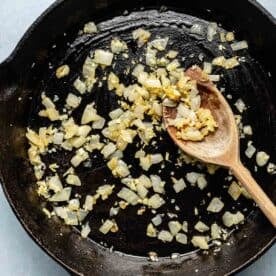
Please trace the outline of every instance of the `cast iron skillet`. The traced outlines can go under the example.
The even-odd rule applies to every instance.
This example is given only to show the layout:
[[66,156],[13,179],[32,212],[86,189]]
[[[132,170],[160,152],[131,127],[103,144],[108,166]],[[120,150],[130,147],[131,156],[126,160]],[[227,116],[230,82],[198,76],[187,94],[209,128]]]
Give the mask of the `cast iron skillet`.
[[[193,251],[173,260],[168,257],[161,258],[157,263],[148,262],[147,257],[135,256],[133,250],[126,254],[110,251],[91,239],[81,239],[76,229],[71,230],[56,220],[49,220],[42,214],[40,202],[33,190],[32,170],[26,156],[26,139],[24,138],[26,126],[30,124],[30,114],[34,107],[36,97],[48,84],[49,72],[62,60],[73,60],[76,64],[80,62],[83,49],[87,50],[93,41],[84,37],[75,41],[78,30],[88,21],[103,22],[102,28],[106,30],[105,35],[123,31],[129,33],[125,23],[142,25],[152,28],[171,28],[171,33],[177,33],[179,29],[188,27],[194,19],[190,15],[206,20],[219,22],[227,29],[234,29],[240,37],[246,39],[250,45],[250,53],[256,60],[251,59],[240,76],[238,72],[226,76],[232,93],[242,93],[252,109],[247,118],[254,126],[256,133],[254,137],[258,146],[275,156],[275,93],[271,93],[276,89],[276,67],[274,63],[276,59],[276,20],[254,1],[164,1],[84,0],[80,1],[68,0],[60,0],[50,7],[33,25],[25,35],[13,53],[0,67],[0,168],[2,185],[9,202],[20,221],[31,236],[46,252],[71,272],[80,275],[228,275],[236,272],[253,261],[272,245],[275,239],[275,230],[256,208],[249,214],[246,224],[230,238],[229,245],[225,244],[217,254],[204,254]],[[275,180],[265,174],[256,174],[257,179],[275,203],[276,197]],[[205,49],[206,55],[212,55],[213,53]],[[253,168],[253,163],[248,163],[249,167]],[[120,17],[126,9],[124,17]],[[108,21],[117,16],[114,21]]]

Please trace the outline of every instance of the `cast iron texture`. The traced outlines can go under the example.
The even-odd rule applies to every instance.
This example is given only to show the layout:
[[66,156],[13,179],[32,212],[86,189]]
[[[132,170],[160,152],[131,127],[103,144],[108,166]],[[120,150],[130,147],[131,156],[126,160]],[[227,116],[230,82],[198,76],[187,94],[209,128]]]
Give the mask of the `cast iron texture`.
[[[220,22],[224,28],[237,30],[239,36],[248,40],[250,44],[250,54],[261,63],[266,72],[270,72],[272,76],[276,76],[276,69],[274,64],[276,43],[275,20],[253,1],[239,1],[239,3],[220,3],[220,1],[196,1],[190,2],[175,1],[173,5],[168,1],[133,1],[129,3],[125,1],[84,1],[78,2],[71,0],[66,1],[58,1],[35,23],[24,37],[11,57],[0,66],[0,128],[1,153],[0,162],[1,178],[4,190],[14,211],[26,229],[41,247],[63,265],[76,274],[95,275],[158,275],[162,274],[175,275],[220,275],[233,273],[255,259],[267,248],[272,244],[275,238],[275,231],[257,209],[250,216],[246,224],[231,239],[232,246],[224,245],[220,253],[215,256],[213,254],[205,255],[194,252],[175,260],[168,258],[163,258],[157,263],[149,263],[146,258],[110,252],[90,239],[82,240],[77,232],[53,220],[47,220],[40,210],[39,205],[39,200],[33,190],[32,171],[26,157],[26,141],[24,137],[25,129],[28,124],[30,109],[33,100],[41,91],[42,82],[48,73],[50,59],[62,60],[67,58],[58,54],[53,56],[52,45],[57,43],[60,53],[71,53],[66,42],[72,43],[75,39],[76,34],[83,24],[91,19],[99,23],[122,14],[124,10],[138,10],[143,6],[147,10],[151,8],[159,8],[165,4],[170,10],[174,10],[208,20]],[[252,88],[252,97],[247,90],[246,99],[250,105],[254,107],[250,119],[257,130],[256,141],[257,145],[275,155],[275,95],[271,91],[276,88],[276,80],[272,78],[252,81],[251,77],[258,78],[261,69],[251,68],[250,72],[242,78],[235,76],[227,75],[229,83],[233,83],[232,78],[242,80],[244,84],[230,87],[238,94],[240,88]],[[259,181],[271,198],[275,201],[275,181],[259,177]],[[152,18],[152,13],[144,12],[142,20],[140,13],[134,14],[132,22],[140,21],[149,22]],[[185,26],[185,16],[175,17],[176,26],[182,19]],[[79,45],[74,45],[71,52],[77,51]],[[83,40],[79,44],[85,47],[87,41]],[[165,12],[162,16],[164,21],[168,20]],[[120,18],[113,23],[119,27]],[[252,28],[253,21],[258,23]],[[263,71],[260,76],[265,76]]]

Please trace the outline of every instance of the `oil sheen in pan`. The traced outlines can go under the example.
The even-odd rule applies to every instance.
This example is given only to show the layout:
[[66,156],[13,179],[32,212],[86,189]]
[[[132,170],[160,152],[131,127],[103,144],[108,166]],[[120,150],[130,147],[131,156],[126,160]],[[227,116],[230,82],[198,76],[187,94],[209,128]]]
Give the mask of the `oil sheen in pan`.
[[[62,107],[69,92],[74,91],[72,83],[77,76],[81,74],[82,65],[89,52],[98,48],[108,48],[113,37],[117,36],[128,43],[129,53],[129,60],[120,56],[116,59],[113,71],[118,75],[124,84],[130,84],[132,80],[123,73],[134,66],[128,61],[133,59],[139,61],[144,50],[137,48],[132,39],[132,31],[140,26],[152,32],[152,36],[169,37],[168,49],[178,50],[182,66],[186,68],[194,64],[202,64],[202,60],[209,61],[222,54],[219,49],[219,41],[207,42],[204,37],[194,35],[189,32],[190,26],[197,22],[205,26],[209,23],[191,16],[170,11],[160,12],[155,10],[135,12],[99,23],[100,33],[94,36],[78,36],[75,29],[74,40],[64,43],[64,38],[57,42],[56,46],[50,54],[51,69],[46,72],[40,90],[45,92],[51,97],[58,93],[59,100],[56,104],[58,108]],[[103,245],[125,253],[141,256],[146,256],[149,251],[155,251],[160,256],[170,256],[173,252],[186,253],[195,250],[192,246],[179,244],[175,242],[164,243],[154,238],[150,238],[145,235],[147,225],[154,215],[149,209],[141,216],[136,215],[137,207],[130,207],[120,212],[115,219],[121,231],[103,236],[98,230],[103,220],[108,218],[110,208],[116,200],[115,194],[119,191],[122,184],[114,178],[106,167],[100,153],[93,153],[90,157],[90,161],[76,170],[81,179],[83,184],[74,191],[82,195],[81,203],[87,194],[94,193],[99,185],[106,183],[115,185],[115,190],[112,196],[106,201],[98,203],[88,218],[90,222],[91,232],[89,238]],[[195,187],[190,186],[182,192],[176,195],[170,184],[171,171],[175,172],[174,177],[179,178],[192,171],[207,172],[203,166],[196,167],[188,165],[178,166],[176,159],[177,148],[166,133],[155,138],[158,148],[147,146],[147,152],[169,153],[171,162],[166,162],[165,168],[160,170],[153,166],[149,173],[159,175],[166,183],[166,204],[159,209],[157,213],[178,213],[178,221],[188,220],[189,224],[189,236],[194,235],[193,226],[201,218],[208,226],[215,221],[221,224],[221,214],[211,214],[206,211],[209,202],[213,196],[221,197],[225,205],[224,211],[241,211],[247,216],[254,208],[252,202],[243,198],[237,203],[232,200],[227,192],[228,182],[224,180],[228,174],[226,170],[220,169],[213,175],[207,175],[208,186],[202,191]],[[230,102],[235,114],[239,114],[233,104],[240,96],[250,108],[243,117],[243,123],[252,125],[254,131],[252,139],[256,142],[257,147],[269,152],[273,151],[270,145],[269,140],[273,134],[271,129],[270,122],[263,106],[266,101],[265,96],[269,88],[266,75],[258,63],[244,51],[238,54],[245,57],[240,66],[229,71],[216,69],[213,74],[223,74],[223,79],[218,83],[218,88],[225,87],[226,94],[231,93],[233,98]],[[81,106],[72,114],[78,124],[83,107],[95,100],[98,113],[107,119],[107,114],[118,106],[116,95],[103,86],[94,88],[92,93],[84,96]],[[134,155],[138,148],[135,142],[126,149],[124,160],[132,165],[131,174],[135,177],[143,173]],[[61,164],[60,173],[68,170],[71,153],[61,151],[44,158],[47,164],[55,162]],[[39,95],[33,102],[29,119],[30,126],[35,128],[48,123],[37,114],[41,107]],[[66,63],[71,67],[71,79],[67,81],[55,79],[54,68]],[[248,161],[243,154],[247,144],[242,138],[241,143],[241,157],[250,170],[254,172],[254,161]],[[259,173],[254,175],[262,186],[272,182],[272,178],[265,173]],[[170,219],[165,215],[161,228],[167,229],[167,223]],[[223,52],[225,56],[234,56],[230,48]],[[180,212],[176,212],[174,208],[176,203],[180,208]],[[264,98],[260,99],[259,92],[262,88]],[[199,215],[195,217],[194,210],[197,206]],[[176,199],[173,205],[170,199]],[[104,73],[99,70],[98,75]]]

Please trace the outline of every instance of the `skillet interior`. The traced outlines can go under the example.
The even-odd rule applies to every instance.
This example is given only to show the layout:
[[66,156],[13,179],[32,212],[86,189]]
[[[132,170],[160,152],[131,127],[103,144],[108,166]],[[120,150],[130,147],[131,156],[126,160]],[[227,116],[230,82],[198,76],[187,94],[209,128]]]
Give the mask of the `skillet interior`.
[[[68,53],[67,59],[77,66],[76,60],[82,62],[83,49],[89,50],[89,43],[95,42],[83,39],[72,48],[68,50],[67,41],[72,42],[83,23],[93,18],[97,21],[107,21],[102,26],[117,31],[119,25],[123,28],[126,17],[108,23],[106,13],[111,18],[126,9],[134,10],[123,3],[113,4],[117,1],[98,1],[96,6],[85,1],[81,4],[83,8],[75,8],[73,1],[67,1],[59,6],[35,29],[30,39],[24,42],[11,62],[4,67],[0,86],[2,91],[1,98],[1,149],[3,153],[1,157],[1,170],[8,194],[22,219],[40,243],[45,246],[62,262],[79,272],[88,272],[94,271],[94,275],[114,271],[122,274],[128,272],[135,273],[159,271],[183,274],[183,272],[191,274],[197,269],[203,273],[223,274],[229,272],[243,264],[273,240],[274,231],[257,210],[252,213],[248,223],[236,235],[232,237],[233,245],[224,247],[217,256],[200,256],[193,254],[187,255],[176,262],[166,259],[158,264],[148,264],[145,259],[127,256],[121,257],[117,254],[111,254],[90,240],[81,240],[78,235],[56,222],[46,220],[37,208],[38,200],[32,191],[30,177],[32,173],[26,159],[24,134],[30,112],[30,105],[34,103],[33,99],[45,85],[49,90],[58,88],[58,84],[52,83],[49,88],[49,61],[55,65],[64,58],[64,52]],[[275,96],[271,93],[275,84],[254,61],[250,61],[241,72],[235,72],[226,76],[228,88],[237,96],[242,93],[244,99],[251,107],[247,121],[254,125],[256,145],[275,156],[275,148],[273,126],[275,111]],[[271,52],[265,52],[269,44],[276,44],[276,39],[268,20],[244,0],[240,5],[249,9],[253,16],[260,15],[260,30],[256,29],[250,34],[250,18],[244,18],[236,10],[238,21],[230,16],[230,9],[227,13],[230,17],[220,15],[225,13],[215,0],[211,5],[220,12],[205,12],[204,2],[198,1],[197,9],[186,6],[184,12],[209,20],[212,19],[231,29],[239,24],[238,32],[241,38],[245,37],[250,43],[251,54],[258,60],[273,74],[272,61],[275,54]],[[212,50],[207,50],[196,39],[192,47],[183,46],[178,33],[180,29],[185,31],[185,23],[191,18],[167,13],[155,14],[143,13],[144,19],[140,12],[130,20],[132,24],[143,24],[154,29],[154,14],[166,23],[174,21],[174,28],[165,26],[160,29],[163,34],[170,32],[176,40],[175,45],[183,50],[193,52],[198,48],[207,55],[212,56]],[[275,181],[261,174],[257,174],[258,179],[270,196],[275,200]],[[125,244],[119,244],[117,248],[133,254],[142,255],[145,249],[138,246],[139,238],[134,243],[128,251]],[[252,239],[258,232],[261,238],[253,244]],[[187,65],[194,63],[193,58],[186,60]],[[50,47],[54,43],[58,45],[54,52]],[[29,70],[34,61],[38,65]],[[165,247],[161,250],[165,256],[167,252]],[[62,35],[65,29],[67,33],[66,37]],[[73,15],[65,19],[65,14]],[[121,31],[128,36],[129,31]],[[110,37],[110,33],[106,33],[106,37]],[[51,20],[50,26],[46,20]],[[23,99],[18,102],[18,96]],[[177,6],[173,10],[180,10]],[[99,97],[99,102],[104,101]],[[14,112],[9,112],[12,107]],[[62,17],[64,22],[60,23]],[[161,3],[151,3],[155,5]],[[245,234],[248,238],[244,239]]]

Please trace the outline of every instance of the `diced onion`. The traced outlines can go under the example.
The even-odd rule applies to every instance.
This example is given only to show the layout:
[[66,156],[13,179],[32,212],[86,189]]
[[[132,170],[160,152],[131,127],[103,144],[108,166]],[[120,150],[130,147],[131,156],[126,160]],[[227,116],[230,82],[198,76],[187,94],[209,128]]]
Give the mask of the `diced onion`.
[[202,233],[203,232],[205,232],[209,230],[209,228],[206,224],[201,221],[198,221],[194,227],[196,230]]
[[161,230],[158,234],[158,239],[164,242],[171,242],[173,239],[173,237],[170,232],[165,230]]
[[84,33],[89,34],[97,33],[98,32],[97,27],[94,22],[89,22],[85,24],[83,30]]
[[186,234],[181,233],[177,233],[175,237],[176,241],[179,243],[183,244],[187,244],[188,241],[187,236]]
[[204,29],[203,25],[196,23],[195,24],[191,26],[190,31],[190,33],[200,35],[202,36],[204,33]]
[[233,51],[237,51],[241,50],[246,49],[248,48],[248,44],[247,41],[240,41],[238,42],[233,43],[232,42],[231,47]]
[[136,193],[135,193],[131,190],[125,187],[123,187],[117,195],[118,195],[118,197],[124,200],[132,205],[136,205],[138,202],[139,198]]
[[247,147],[246,152],[245,150],[245,154],[248,158],[252,158],[256,151],[256,148],[252,145],[252,141],[249,141]]
[[152,183],[152,187],[154,191],[154,192],[162,194],[165,193],[164,187],[165,183],[166,182],[162,181],[160,177],[156,175],[151,175],[150,178]]
[[181,230],[182,226],[178,221],[170,221],[168,224],[169,229],[171,234],[174,236]]
[[207,208],[207,211],[211,212],[216,213],[220,212],[223,208],[224,207],[224,203],[219,199],[220,198],[214,197],[209,204]]
[[113,56],[113,54],[111,52],[99,49],[97,49],[96,51],[95,49],[94,58],[94,62],[102,65],[109,66],[112,64]]
[[162,219],[161,215],[157,215],[151,219],[152,223],[156,226],[157,226],[161,225],[162,221]]
[[230,227],[234,225],[238,224],[244,221],[244,215],[239,211],[235,214],[232,213],[227,211],[228,212],[225,212],[222,218],[223,222],[225,226]]
[[262,167],[266,165],[270,157],[267,153],[263,151],[259,151],[258,153],[257,151],[256,158],[256,162],[259,167]]
[[203,65],[203,71],[207,74],[211,74],[212,72],[212,64],[209,62],[204,62]]
[[112,53],[118,54],[127,50],[128,49],[127,44],[123,41],[117,38],[113,38],[115,39],[112,39],[111,44],[111,49]]
[[208,24],[207,31],[207,40],[210,42],[212,42],[217,32],[217,24],[218,23],[212,22]]
[[221,237],[222,231],[221,227],[220,227],[215,223],[214,222],[211,226],[211,235],[212,239],[220,239]]
[[69,174],[66,179],[66,182],[71,185],[80,186],[81,186],[81,181],[77,175]]
[[51,197],[50,196],[49,201],[53,202],[57,202],[68,201],[70,198],[72,189],[71,187],[67,187],[62,190],[58,192]]
[[193,236],[191,240],[191,241],[195,248],[196,247],[200,247],[198,248],[203,249],[205,250],[209,249],[208,242],[208,238],[205,236]]
[[160,51],[164,51],[166,49],[168,41],[169,41],[169,38],[167,37],[165,38],[159,38],[152,41],[150,43],[153,47]]
[[110,231],[114,224],[111,220],[107,219],[102,225],[99,229],[100,232],[105,235]]
[[157,194],[155,194],[149,198],[148,203],[149,206],[154,209],[158,209],[160,207],[164,204],[165,204],[165,203],[164,199]]
[[47,183],[49,187],[49,189],[53,190],[55,193],[59,192],[63,190],[63,188],[62,184],[58,175],[57,174],[54,176],[50,177],[48,181],[47,182]]
[[237,182],[233,181],[232,182],[228,189],[228,193],[233,199],[234,200],[236,201],[240,196],[242,194],[242,190],[240,186],[239,186]]
[[175,178],[173,177],[171,178],[174,184],[173,183],[173,187],[176,193],[178,193],[182,191],[186,188],[186,186],[185,182],[183,178],[181,178],[178,180]]
[[155,228],[151,222],[150,225],[149,223],[147,227],[147,231],[146,233],[148,237],[155,237],[157,236],[157,232]]
[[86,224],[82,226],[81,232],[81,236],[84,238],[87,238],[89,234],[91,231],[91,229],[88,222]]

